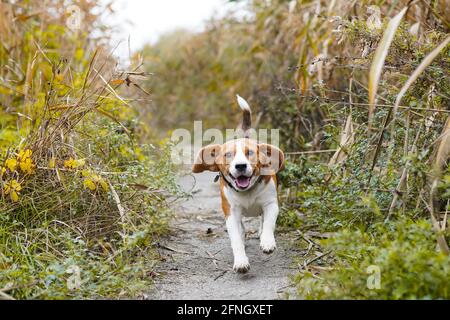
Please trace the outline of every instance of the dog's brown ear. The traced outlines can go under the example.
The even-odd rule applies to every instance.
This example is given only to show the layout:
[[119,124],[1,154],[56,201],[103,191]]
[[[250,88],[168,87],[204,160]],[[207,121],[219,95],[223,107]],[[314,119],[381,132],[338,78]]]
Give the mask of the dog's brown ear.
[[215,172],[219,171],[216,161],[216,159],[220,151],[220,144],[213,144],[215,145],[210,145],[202,148],[199,152],[192,168],[192,173],[199,173],[205,171],[211,171]]
[[261,164],[261,175],[272,175],[284,169],[284,163],[285,159],[284,154],[280,149],[272,145],[263,143],[258,145],[258,159]]

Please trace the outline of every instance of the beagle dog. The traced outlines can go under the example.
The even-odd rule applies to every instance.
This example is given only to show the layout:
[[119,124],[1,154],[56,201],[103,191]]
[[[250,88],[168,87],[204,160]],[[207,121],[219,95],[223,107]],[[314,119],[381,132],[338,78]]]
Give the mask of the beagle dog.
[[229,141],[221,145],[216,144],[203,147],[196,158],[192,169],[193,173],[199,173],[206,170],[219,173],[220,183],[221,202],[224,215],[234,257],[234,264],[233,268],[235,272],[244,273],[250,269],[249,260],[245,251],[245,232],[242,217],[255,217],[260,216],[260,226],[259,233],[261,250],[268,254],[273,252],[276,248],[274,232],[279,211],[277,192],[277,182],[276,173],[284,168],[284,155],[282,151],[273,145],[258,142],[250,138],[251,120],[251,110],[248,103],[237,94],[237,101],[243,112],[243,120],[238,130],[244,137]]

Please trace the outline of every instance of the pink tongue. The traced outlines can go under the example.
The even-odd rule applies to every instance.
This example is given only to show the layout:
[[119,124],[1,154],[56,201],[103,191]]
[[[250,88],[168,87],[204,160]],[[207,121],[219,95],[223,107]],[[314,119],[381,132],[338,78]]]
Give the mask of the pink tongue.
[[236,181],[237,186],[241,188],[245,188],[249,186],[250,181],[250,177],[241,176],[237,178]]

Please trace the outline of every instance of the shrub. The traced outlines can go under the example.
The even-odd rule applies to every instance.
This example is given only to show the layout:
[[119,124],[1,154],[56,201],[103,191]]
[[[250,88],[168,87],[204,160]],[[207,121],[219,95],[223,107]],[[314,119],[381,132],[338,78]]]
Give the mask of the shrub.
[[[333,270],[321,272],[319,276],[315,277],[312,271],[299,274],[296,279],[299,297],[313,299],[448,299],[450,295],[447,279],[450,275],[450,257],[436,250],[436,237],[429,222],[425,219],[418,219],[400,218],[396,221],[387,224],[379,223],[373,224],[368,230],[343,228],[324,244],[332,251],[335,258]],[[379,288],[371,285],[371,266],[375,266],[380,273],[380,279]]]

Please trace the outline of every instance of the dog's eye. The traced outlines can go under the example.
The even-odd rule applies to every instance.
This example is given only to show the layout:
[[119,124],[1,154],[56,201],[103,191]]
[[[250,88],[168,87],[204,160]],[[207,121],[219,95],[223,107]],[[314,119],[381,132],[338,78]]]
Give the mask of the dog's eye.
[[226,152],[225,155],[226,158],[231,158],[232,157],[232,153],[230,152]]
[[254,155],[254,151],[252,150],[248,150],[247,153],[248,156],[253,156]]

